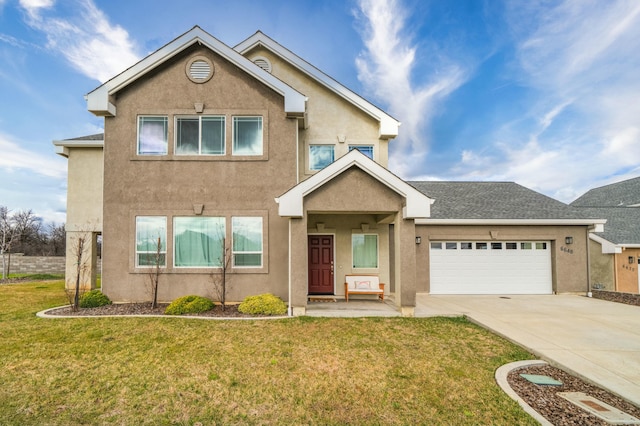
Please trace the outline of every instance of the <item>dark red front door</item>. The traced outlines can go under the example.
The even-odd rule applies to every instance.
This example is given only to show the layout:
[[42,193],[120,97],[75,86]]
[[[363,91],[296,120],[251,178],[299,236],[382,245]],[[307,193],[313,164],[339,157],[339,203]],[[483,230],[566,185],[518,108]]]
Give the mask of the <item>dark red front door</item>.
[[333,235],[310,235],[308,238],[308,256],[309,272],[308,281],[309,285],[308,294],[334,294],[333,249]]

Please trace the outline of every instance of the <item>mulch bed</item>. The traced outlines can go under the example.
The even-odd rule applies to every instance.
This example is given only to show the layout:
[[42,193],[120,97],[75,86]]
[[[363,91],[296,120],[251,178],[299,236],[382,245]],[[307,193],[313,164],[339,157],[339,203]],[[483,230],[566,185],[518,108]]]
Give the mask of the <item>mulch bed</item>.
[[[45,312],[50,315],[73,316],[99,316],[120,315],[124,316],[129,315],[163,315],[168,305],[169,304],[158,304],[154,310],[151,306],[150,302],[144,303],[127,303],[106,305],[101,307],[91,308],[80,308],[77,312],[73,312],[71,307],[65,307],[53,309]],[[185,314],[182,316],[219,317],[238,317],[255,318],[256,315],[243,314],[238,311],[238,305],[227,305],[223,311],[221,305],[217,305],[211,310],[197,314]]]
[[[640,419],[640,408],[613,394],[603,389],[586,382],[559,369],[548,365],[532,366],[514,370],[508,374],[507,380],[512,389],[529,405],[551,423],[557,426],[574,425],[609,425],[609,424],[559,396],[558,392],[582,392],[614,407],[628,414]],[[549,376],[562,382],[561,386],[536,385],[521,377],[520,374],[532,374]]]

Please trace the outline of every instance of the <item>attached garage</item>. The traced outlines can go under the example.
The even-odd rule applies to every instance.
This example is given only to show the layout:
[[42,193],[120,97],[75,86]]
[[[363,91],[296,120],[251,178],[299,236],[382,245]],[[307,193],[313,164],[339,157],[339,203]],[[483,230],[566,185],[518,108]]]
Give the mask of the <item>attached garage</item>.
[[431,294],[552,294],[551,243],[546,241],[430,241],[430,272]]

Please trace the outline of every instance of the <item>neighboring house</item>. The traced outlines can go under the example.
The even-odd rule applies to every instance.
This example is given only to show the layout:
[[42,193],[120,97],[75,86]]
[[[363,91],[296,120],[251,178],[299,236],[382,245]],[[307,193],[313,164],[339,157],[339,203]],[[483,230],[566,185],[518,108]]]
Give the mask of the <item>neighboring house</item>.
[[219,271],[225,243],[231,257],[229,300],[240,300],[249,295],[270,292],[288,301],[293,315],[304,315],[309,295],[343,296],[345,274],[377,274],[403,315],[413,315],[417,292],[485,294],[585,292],[589,289],[587,243],[589,230],[601,230],[604,220],[586,218],[571,207],[512,183],[405,182],[388,170],[388,143],[398,135],[399,122],[259,31],[232,49],[196,26],[87,95],[88,111],[105,118],[103,143],[95,138],[54,142],[60,153],[69,157],[68,228],[71,232],[103,234],[102,290],[114,301],[148,301],[148,274],[159,238],[161,267],[160,300],[169,301],[186,294],[211,295],[210,273]]
[[590,234],[591,255],[590,262],[591,275],[594,288],[629,293],[640,293],[640,177],[592,189],[570,204],[589,214],[608,219],[604,232],[595,232]]

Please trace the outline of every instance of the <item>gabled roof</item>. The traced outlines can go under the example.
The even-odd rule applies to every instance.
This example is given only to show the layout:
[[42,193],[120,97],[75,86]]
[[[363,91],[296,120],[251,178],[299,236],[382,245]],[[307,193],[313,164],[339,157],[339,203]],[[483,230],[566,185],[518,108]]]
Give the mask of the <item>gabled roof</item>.
[[66,157],[69,157],[69,148],[104,148],[104,133],[96,134],[68,139],[52,141],[54,146],[56,154]]
[[571,203],[573,207],[640,207],[640,177],[639,177],[615,183],[592,189]]
[[607,223],[604,232],[599,232],[595,234],[612,243],[621,247],[631,247],[635,246],[640,247],[640,209],[627,207],[593,207],[591,208],[580,208],[580,210],[591,216],[601,217],[607,219]]
[[487,224],[564,225],[595,225],[599,230],[606,221],[596,215],[592,216],[587,212],[569,206],[561,202],[512,182],[445,182],[441,181],[425,182],[408,182],[428,196],[435,199],[431,212],[431,217],[416,223],[433,224]]
[[255,47],[259,45],[269,50],[290,64],[328,89],[379,121],[380,125],[380,137],[389,139],[397,136],[400,122],[379,108],[355,93],[278,43],[260,31],[259,31],[233,48],[241,54],[245,54]]
[[231,48],[206,32],[196,25],[190,30],[143,59],[128,69],[103,84],[86,95],[88,109],[97,116],[116,116],[116,107],[109,102],[109,96],[115,93],[172,58],[194,44],[199,43],[209,48],[278,93],[284,96],[284,110],[289,116],[298,117],[304,115],[306,108],[306,97],[280,80],[260,68]]
[[302,217],[304,213],[304,197],[308,195],[352,167],[357,167],[394,191],[405,198],[406,202],[403,212],[403,218],[425,218],[430,216],[430,205],[434,202],[429,197],[423,194],[392,173],[357,150],[353,150],[307,179],[297,185],[275,200],[279,205],[279,215],[285,217]]

